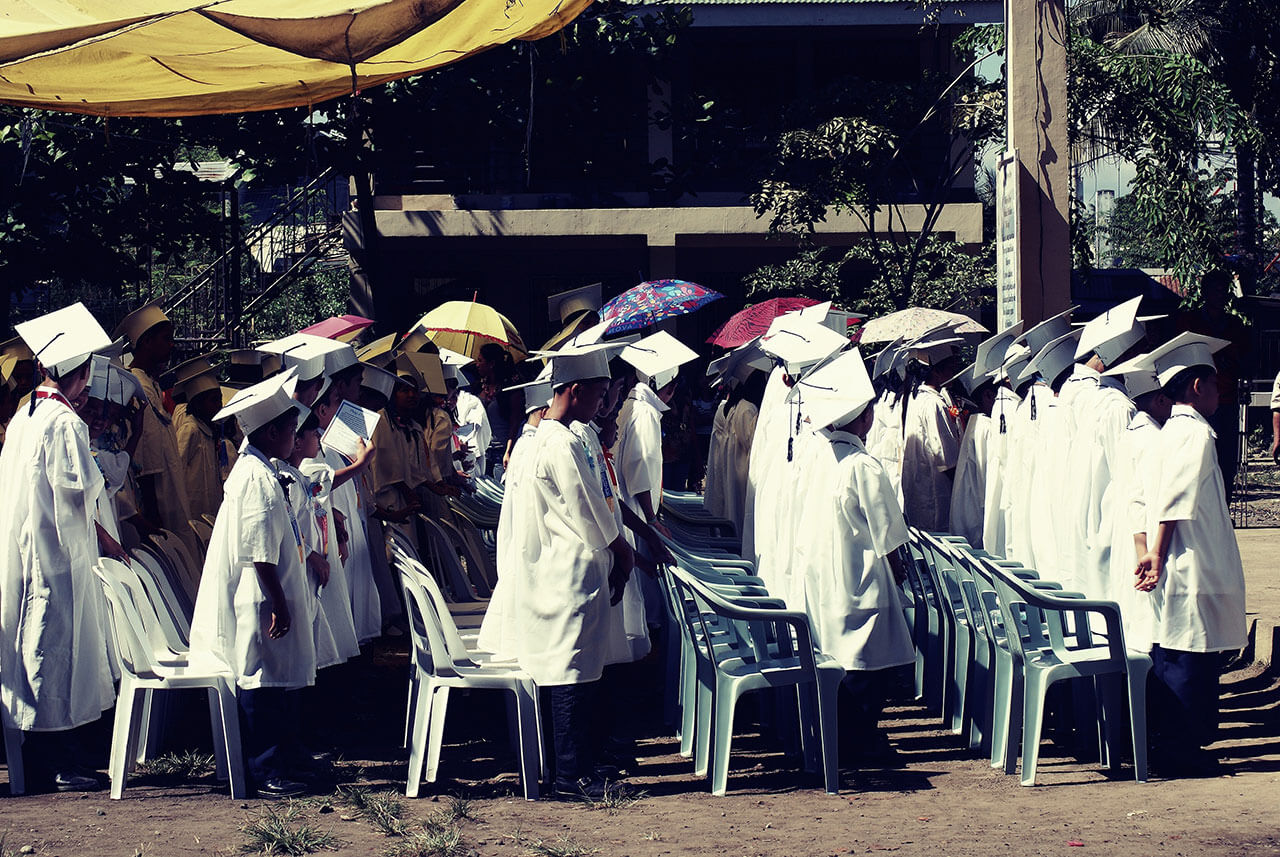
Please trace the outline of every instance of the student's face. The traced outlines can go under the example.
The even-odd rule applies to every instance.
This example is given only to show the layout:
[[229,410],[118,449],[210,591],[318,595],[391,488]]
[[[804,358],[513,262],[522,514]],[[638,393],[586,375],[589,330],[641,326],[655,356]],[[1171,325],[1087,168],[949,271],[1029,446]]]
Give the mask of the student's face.
[[323,383],[323,375],[310,381],[303,383],[301,382],[297,384],[295,389],[294,398],[301,403],[309,407],[313,405]]
[[88,383],[91,361],[87,361],[84,365],[71,374],[64,377],[58,387],[62,394],[72,406],[78,408],[83,402]]
[[1198,412],[1207,418],[1212,416],[1219,407],[1219,390],[1216,372],[1194,383],[1195,399],[1192,403]]
[[205,422],[211,422],[213,417],[221,408],[221,391],[216,389],[205,391],[197,395],[188,404],[188,411],[197,418]]
[[292,454],[296,440],[297,414],[295,411],[291,419],[277,424],[266,432],[267,445],[273,447],[269,449],[264,449],[261,451],[271,457],[282,459],[288,459]]
[[671,400],[674,396],[676,391],[676,383],[673,381],[657,392],[659,399],[665,404],[669,404]]
[[311,429],[298,433],[296,437],[295,452],[303,459],[319,457],[320,447],[320,433],[318,429]]
[[396,386],[394,394],[394,399],[397,412],[401,414],[410,414],[416,404],[417,398],[417,394],[416,390],[409,386],[401,384]]
[[108,410],[103,401],[93,398],[88,398],[79,412],[87,426],[90,438],[95,439],[102,435],[108,425]]
[[609,383],[609,379],[599,379],[573,384],[568,415],[574,420],[582,422],[588,422],[596,416],[607,392]]
[[366,387],[360,387],[358,401],[361,406],[369,410],[377,412],[383,410],[387,405],[387,398],[376,391]]

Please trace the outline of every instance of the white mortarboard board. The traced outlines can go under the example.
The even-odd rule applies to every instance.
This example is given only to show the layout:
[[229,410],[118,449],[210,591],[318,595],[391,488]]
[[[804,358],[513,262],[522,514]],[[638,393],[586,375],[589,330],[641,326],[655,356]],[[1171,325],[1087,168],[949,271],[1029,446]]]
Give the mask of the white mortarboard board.
[[78,302],[27,322],[16,325],[15,330],[35,355],[35,359],[57,378],[78,368],[94,353],[111,347],[112,340],[82,303]]
[[605,378],[610,378],[609,365],[610,358],[624,347],[624,343],[609,342],[586,345],[567,345],[557,351],[534,351],[529,355],[550,360],[552,371],[551,375],[553,391],[569,383]]
[[280,355],[254,349],[239,349],[229,352],[228,361],[225,367],[229,382],[235,384],[247,384],[256,383],[280,371],[284,367]]
[[111,377],[111,358],[96,354],[91,357],[91,365],[87,390],[87,394],[89,398],[103,401],[107,401],[108,391],[108,383]]
[[348,343],[330,339],[324,339],[329,344],[324,354],[325,367],[323,372],[330,377],[360,364],[354,348]]
[[799,400],[802,404],[804,415],[814,429],[843,425],[861,414],[869,403],[875,400],[877,394],[860,352],[855,348],[836,356],[795,383],[788,394],[787,401]]
[[442,363],[447,366],[463,367],[473,364],[474,360],[466,355],[444,348],[440,348],[438,355]]
[[823,323],[833,305],[832,301],[819,302],[819,303],[797,309],[785,314],[790,315],[798,319],[819,324]]
[[408,378],[420,391],[444,396],[448,394],[443,373],[443,365],[437,354],[422,352],[407,352],[399,355],[395,363],[397,375]]
[[1024,378],[1037,374],[1050,383],[1075,363],[1075,349],[1080,333],[1079,328],[1068,332],[1052,341],[1033,357],[1020,377]]
[[325,373],[326,363],[325,355],[331,340],[302,333],[296,333],[292,335],[260,345],[259,350],[269,354],[279,355],[285,368],[293,368],[300,383],[306,383],[314,380]]
[[107,387],[108,400],[116,404],[124,406],[134,399],[145,401],[145,393],[139,380],[133,373],[119,365],[113,364],[109,367],[110,375]]
[[298,410],[301,421],[309,411],[292,397],[297,384],[296,371],[289,369],[284,372],[239,391],[213,418],[216,422],[235,415],[243,433],[248,436],[288,411]]
[[1103,375],[1121,378],[1129,397],[1135,400],[1141,396],[1161,389],[1162,385],[1149,358],[1150,353],[1144,353],[1133,358],[1103,372]]
[[404,383],[397,375],[373,364],[366,364],[362,378],[361,385],[377,392],[390,400],[396,383]]
[[625,347],[620,354],[621,358],[634,367],[642,380],[652,380],[656,389],[660,389],[670,383],[677,375],[679,366],[695,359],[698,354],[665,331],[659,331]]
[[945,385],[960,384],[967,394],[972,395],[979,386],[992,380],[989,375],[976,373],[977,367],[975,363],[970,363],[954,376],[946,381]]
[[1003,363],[1007,352],[1021,331],[1023,322],[1019,321],[1015,324],[986,339],[977,346],[974,363],[975,367],[975,376],[982,375],[995,377]]
[[996,374],[997,380],[1008,380],[1015,385],[1019,382],[1019,378],[1033,356],[1029,347],[1018,342],[1010,346],[1006,353],[1004,361]]
[[553,394],[552,387],[552,364],[547,364],[534,380],[505,388],[506,391],[522,390],[524,398],[524,412],[526,416],[532,412],[548,406]]
[[139,340],[147,331],[160,324],[170,321],[160,306],[159,302],[151,302],[125,316],[117,326],[115,333],[117,337],[126,337],[132,346],[136,346]]
[[549,321],[565,324],[574,316],[584,312],[598,312],[602,306],[602,283],[596,283],[551,295],[547,300]]
[[1142,358],[1143,364],[1153,369],[1157,376],[1161,386],[1168,385],[1178,373],[1185,369],[1197,366],[1216,367],[1212,354],[1230,345],[1228,340],[1187,332],[1183,332],[1166,343],[1148,353]]
[[[746,379],[752,371],[768,367],[771,361],[758,347],[759,336],[708,363],[706,375],[715,383],[723,383],[732,384],[735,380],[739,382]],[[763,366],[756,366],[755,361],[764,360]]]
[[396,343],[397,335],[393,333],[384,336],[369,343],[357,350],[357,357],[363,362],[372,364],[381,368],[393,361],[394,357],[393,350]]
[[760,339],[758,345],[762,351],[782,361],[788,374],[793,376],[797,375],[805,369],[824,360],[847,346],[849,342],[848,338],[820,324],[800,318],[795,314],[787,314],[774,319],[769,329]]
[[1145,334],[1145,321],[1159,316],[1139,318],[1137,312],[1142,299],[1141,295],[1124,302],[1100,314],[1083,326],[1075,357],[1079,360],[1093,353],[1107,366],[1111,366],[1128,350],[1141,341]]
[[900,335],[875,355],[874,363],[871,375],[874,380],[878,379],[892,370],[900,347],[904,341]]
[[198,356],[187,360],[169,369],[168,374],[176,385],[189,378],[212,371],[216,368],[212,359],[212,354]]
[[945,324],[925,333],[908,343],[904,348],[910,356],[922,363],[933,366],[955,355],[957,345],[963,343],[963,337],[956,333],[952,324]]
[[1041,351],[1047,344],[1071,331],[1072,327],[1068,316],[1080,307],[1074,305],[1068,309],[1042,321],[1022,334],[1018,339],[1027,345],[1033,356]]

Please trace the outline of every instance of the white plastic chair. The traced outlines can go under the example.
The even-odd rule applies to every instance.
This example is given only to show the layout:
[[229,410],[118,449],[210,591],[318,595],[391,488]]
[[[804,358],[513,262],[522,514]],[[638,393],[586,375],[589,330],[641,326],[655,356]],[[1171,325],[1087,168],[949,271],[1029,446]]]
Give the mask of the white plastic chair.
[[236,698],[230,674],[195,672],[186,667],[166,666],[155,661],[143,620],[130,593],[120,581],[121,570],[115,561],[103,558],[95,569],[106,599],[110,630],[117,654],[121,677],[116,706],[110,758],[111,799],[121,799],[146,721],[146,696],[157,691],[207,688],[217,770],[220,778],[229,776],[231,798],[242,799],[246,794]]
[[413,657],[417,680],[413,711],[406,797],[417,797],[424,774],[427,782],[436,781],[450,689],[457,687],[472,690],[492,689],[512,692],[516,701],[521,782],[526,800],[537,800],[542,773],[541,715],[537,687],[527,673],[514,666],[486,665],[456,661],[451,656],[440,625],[442,619],[417,575],[401,572],[414,648]]
[[2,728],[4,740],[9,782],[9,795],[14,796],[25,794],[25,776],[22,752],[23,737],[21,730],[3,724]]

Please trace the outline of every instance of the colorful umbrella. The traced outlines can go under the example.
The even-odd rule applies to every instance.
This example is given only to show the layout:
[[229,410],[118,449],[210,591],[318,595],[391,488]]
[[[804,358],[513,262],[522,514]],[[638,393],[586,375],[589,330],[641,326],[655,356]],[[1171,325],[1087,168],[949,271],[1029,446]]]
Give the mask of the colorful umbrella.
[[345,341],[366,328],[374,324],[373,320],[354,315],[347,314],[338,316],[334,316],[305,328],[301,332],[325,338]]
[[969,317],[957,313],[922,307],[909,308],[870,320],[863,325],[860,341],[866,343],[887,342],[900,337],[906,340],[913,339],[942,325],[953,325],[957,334],[976,334],[989,332],[986,328]]
[[600,314],[601,320],[610,322],[607,333],[617,333],[644,328],[666,319],[690,313],[713,301],[723,297],[720,293],[691,282],[671,279],[661,279],[642,283],[613,298],[602,309]]
[[765,300],[747,307],[731,316],[706,342],[725,348],[736,348],[765,333],[775,318],[792,311],[815,305],[818,301],[803,297],[784,297]]
[[472,301],[449,301],[424,315],[412,329],[423,333],[439,347],[464,355],[474,360],[482,346],[490,342],[502,345],[517,362],[527,356],[527,350],[518,332],[507,318],[488,305]]

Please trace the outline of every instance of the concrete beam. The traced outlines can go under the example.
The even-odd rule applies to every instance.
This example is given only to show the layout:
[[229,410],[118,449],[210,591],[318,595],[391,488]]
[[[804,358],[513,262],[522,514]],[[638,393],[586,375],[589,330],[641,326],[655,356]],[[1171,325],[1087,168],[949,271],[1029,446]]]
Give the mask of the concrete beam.
[[[718,2],[684,2],[635,4],[640,11],[687,6],[693,11],[693,27],[805,27],[923,25],[925,21],[917,4],[895,0],[883,2]],[[1001,0],[965,0],[941,4],[939,24],[977,24],[1000,23],[1003,19],[1003,9]]]

